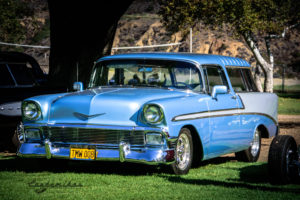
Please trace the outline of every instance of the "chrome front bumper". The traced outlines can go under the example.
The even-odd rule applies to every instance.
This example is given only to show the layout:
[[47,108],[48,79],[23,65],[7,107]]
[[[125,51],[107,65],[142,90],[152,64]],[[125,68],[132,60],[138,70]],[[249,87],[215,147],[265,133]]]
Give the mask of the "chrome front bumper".
[[[140,131],[151,132],[153,131],[162,133],[165,137],[165,141],[163,145],[150,145],[146,144],[142,145],[132,145],[127,141],[121,141],[117,144],[104,144],[64,142],[51,141],[43,132],[41,135],[41,141],[24,141],[20,148],[18,152],[18,156],[22,157],[39,158],[49,158],[70,159],[70,151],[71,147],[75,145],[78,148],[88,148],[92,146],[96,149],[96,155],[95,160],[104,161],[136,162],[140,163],[151,164],[170,164],[174,162],[174,149],[173,145],[176,139],[171,139],[167,137],[167,133],[163,130],[159,128],[137,127],[114,127],[89,125],[85,125],[81,128],[95,128],[111,130],[122,130],[126,131],[130,130],[135,131]],[[23,129],[38,128],[42,131],[45,125],[31,124],[25,124]],[[66,125],[64,126],[59,125],[47,125],[47,127],[60,127],[64,128],[66,127],[70,128],[71,127]],[[75,127],[79,127],[75,125],[71,125]]]

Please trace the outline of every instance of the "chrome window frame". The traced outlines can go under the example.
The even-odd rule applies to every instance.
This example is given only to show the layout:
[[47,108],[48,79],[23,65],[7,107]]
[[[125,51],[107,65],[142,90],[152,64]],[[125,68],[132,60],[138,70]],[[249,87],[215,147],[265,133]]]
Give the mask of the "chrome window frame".
[[209,90],[209,82],[208,75],[204,73],[204,71],[203,68],[208,67],[215,67],[219,68],[223,71],[225,80],[226,80],[227,84],[228,85],[224,85],[227,86],[228,90],[228,93],[232,93],[231,84],[229,77],[227,77],[227,71],[225,71],[223,67],[221,65],[215,64],[202,64],[201,67],[203,71],[203,74],[205,74],[205,76],[207,80],[207,85],[208,83],[207,87],[208,87],[206,90],[206,94],[212,95],[211,94],[211,92]]

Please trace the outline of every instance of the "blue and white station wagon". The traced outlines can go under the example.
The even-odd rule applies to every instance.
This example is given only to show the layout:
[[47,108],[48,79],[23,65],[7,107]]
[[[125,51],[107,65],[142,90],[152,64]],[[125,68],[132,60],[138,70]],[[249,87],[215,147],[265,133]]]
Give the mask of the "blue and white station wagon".
[[185,54],[177,53],[139,53],[108,56],[98,60],[93,69],[88,87],[83,91],[82,83],[76,82],[73,87],[78,91],[70,93],[38,96],[27,99],[22,103],[23,123],[23,129],[19,134],[23,140],[18,152],[19,156],[28,157],[59,158],[81,160],[114,160],[122,162],[139,162],[149,164],[170,164],[175,174],[187,174],[193,163],[234,152],[239,160],[254,162],[258,159],[261,147],[261,138],[268,138],[278,134],[277,109],[278,99],[275,94],[258,92],[252,78],[249,64],[241,59],[215,55]]

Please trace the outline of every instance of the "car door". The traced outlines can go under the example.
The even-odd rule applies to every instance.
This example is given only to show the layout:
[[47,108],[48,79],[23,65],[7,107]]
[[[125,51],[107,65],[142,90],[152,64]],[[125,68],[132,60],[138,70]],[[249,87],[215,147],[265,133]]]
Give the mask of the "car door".
[[210,96],[207,102],[209,114],[209,132],[210,136],[209,145],[209,157],[214,157],[225,153],[232,152],[240,148],[239,141],[240,116],[239,113],[239,104],[237,100],[237,97],[234,92],[229,90],[229,85],[222,67],[215,65],[209,65],[207,66],[203,66],[203,70],[206,77],[207,86],[209,95],[211,94],[212,88],[216,85],[224,85],[228,87],[228,92],[224,94],[218,94],[215,99]]

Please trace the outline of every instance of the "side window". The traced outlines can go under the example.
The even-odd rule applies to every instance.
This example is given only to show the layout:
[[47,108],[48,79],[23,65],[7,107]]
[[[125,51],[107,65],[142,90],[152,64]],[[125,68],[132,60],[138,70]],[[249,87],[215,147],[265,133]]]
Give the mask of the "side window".
[[231,81],[232,86],[235,92],[256,92],[257,90],[255,83],[254,83],[250,69],[234,68],[229,67],[228,69],[227,67],[227,71]]
[[247,91],[247,87],[245,81],[244,83],[243,77],[241,71],[241,69],[239,68],[227,68],[227,71],[228,75],[230,78],[231,83],[233,88],[235,92],[240,92]]
[[10,73],[7,68],[6,64],[0,64],[0,87],[15,86],[15,83]]
[[253,79],[250,69],[241,69],[242,74],[244,78],[246,84],[248,88],[248,91],[255,92],[257,92],[257,88],[253,80]]
[[186,66],[188,67],[178,67],[174,68],[174,75],[176,82],[179,86],[183,86],[187,85],[195,91],[200,92],[202,92],[203,88],[202,80],[200,78],[199,70],[196,69],[198,68]]
[[31,70],[25,63],[20,63],[22,64],[9,64],[7,65],[10,69],[18,85],[31,85],[35,84],[34,77]]
[[208,83],[209,93],[211,93],[213,86],[218,85],[224,85],[228,87],[228,85],[224,72],[221,67],[217,66],[204,66],[203,70],[208,80],[207,81]]

